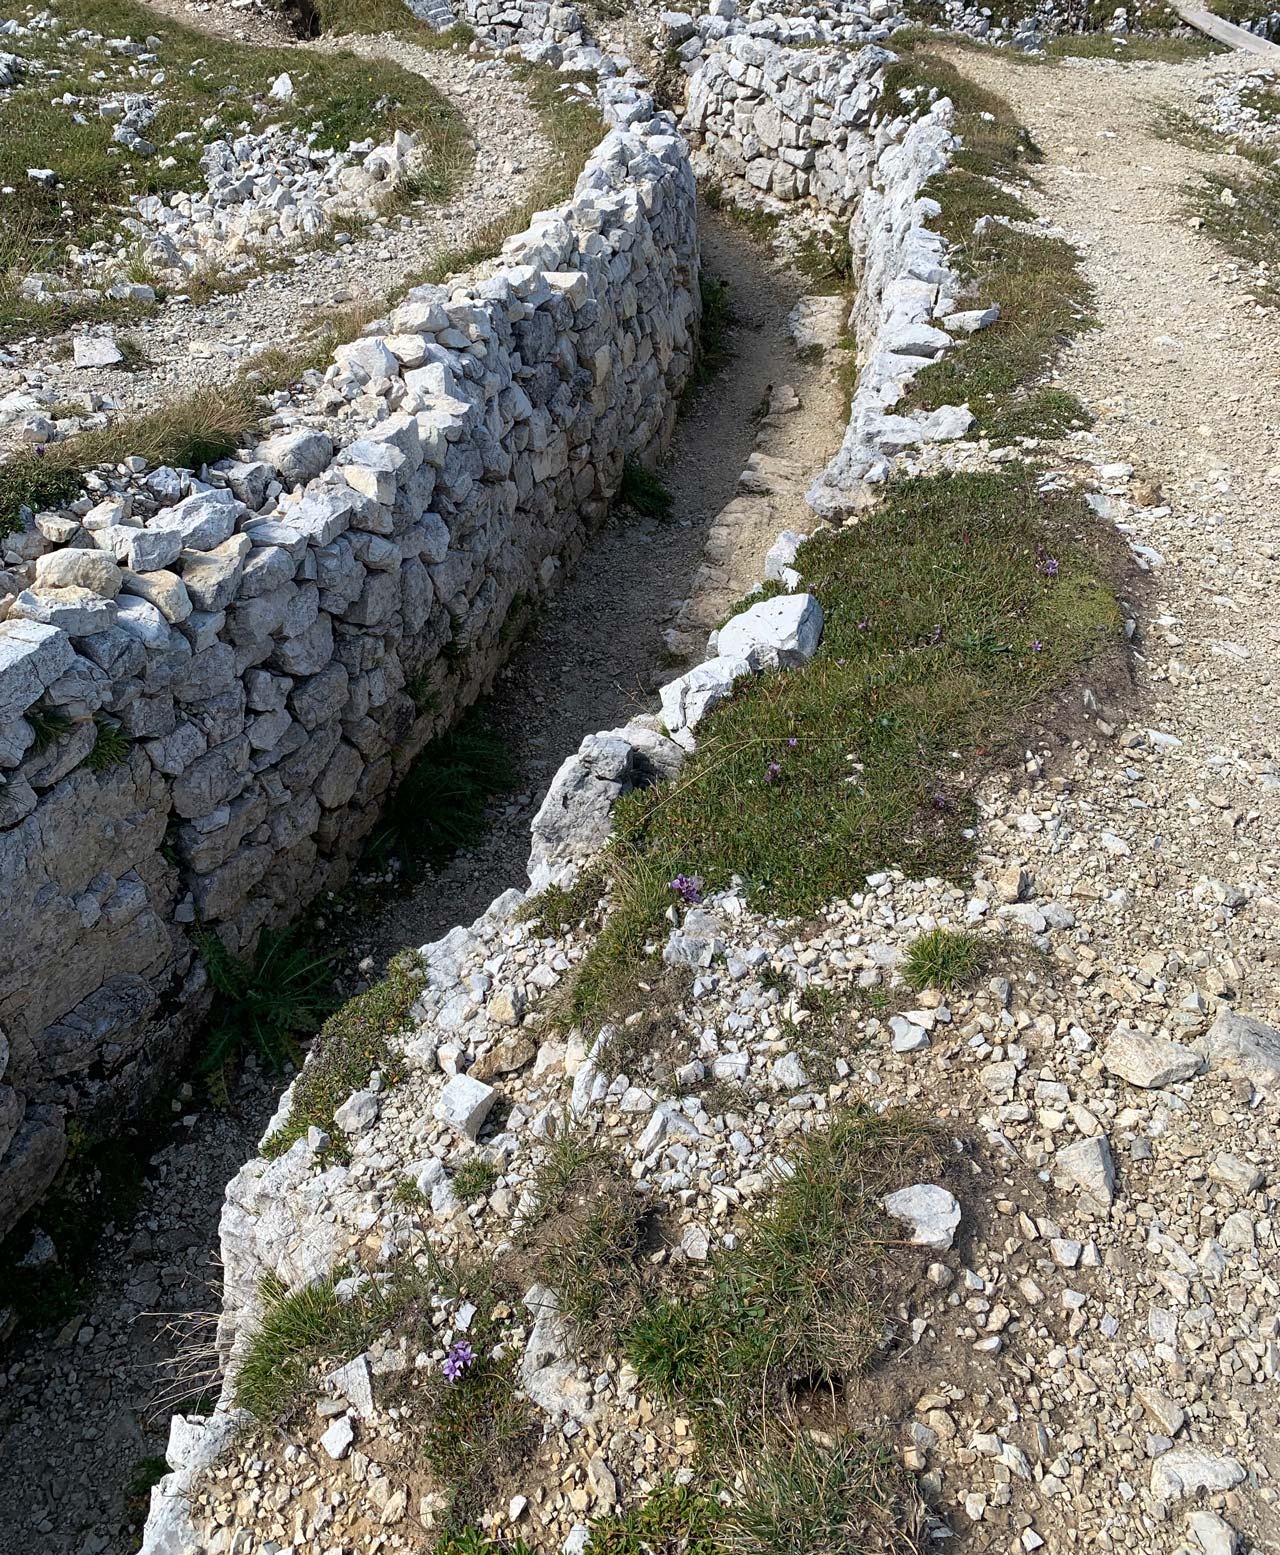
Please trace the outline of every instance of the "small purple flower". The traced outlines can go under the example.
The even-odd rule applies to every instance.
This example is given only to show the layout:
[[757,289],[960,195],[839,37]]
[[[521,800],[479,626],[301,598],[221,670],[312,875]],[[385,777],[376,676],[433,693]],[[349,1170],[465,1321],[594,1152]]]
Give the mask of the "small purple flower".
[[1039,639],[1034,639],[1031,644],[1031,648],[1034,653],[1039,653],[1043,651],[1043,645]]
[[687,902],[696,903],[700,901],[702,896],[703,880],[701,876],[690,876],[680,873],[669,882],[669,887]]
[[940,791],[935,791],[932,797],[932,804],[936,811],[944,811],[948,809],[948,802],[946,796]]
[[782,770],[781,765],[775,761],[771,761],[767,766],[765,770],[764,779],[766,783],[771,783],[781,776]]
[[474,1363],[476,1356],[470,1344],[464,1340],[458,1340],[451,1346],[443,1366],[443,1372],[449,1383],[454,1384],[458,1382],[466,1370]]
[[869,617],[863,617],[856,625],[858,631],[868,631],[870,623]]
[[1058,559],[1047,555],[1042,546],[1037,548],[1037,555],[1039,559],[1037,565],[1042,574],[1051,579],[1056,579],[1059,573],[1059,563]]
[[798,739],[795,737],[791,737],[786,741],[788,748],[793,749],[798,748]]
[[935,645],[941,642],[943,633],[942,625],[936,623],[928,640],[931,645]]

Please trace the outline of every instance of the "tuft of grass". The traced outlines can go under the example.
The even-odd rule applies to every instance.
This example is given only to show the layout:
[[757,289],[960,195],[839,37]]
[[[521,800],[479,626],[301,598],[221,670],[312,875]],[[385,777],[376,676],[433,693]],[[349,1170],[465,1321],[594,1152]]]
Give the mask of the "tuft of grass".
[[100,717],[95,720],[97,730],[94,744],[83,764],[95,774],[102,774],[125,762],[128,758],[132,743],[130,738],[119,724],[105,717]]
[[742,1493],[723,1514],[721,1549],[728,1555],[914,1555],[921,1549],[924,1530],[924,1506],[912,1479],[888,1444],[858,1432],[834,1442],[800,1434],[789,1446],[746,1458]]
[[711,891],[739,875],[751,900],[779,914],[803,914],[856,889],[873,870],[896,865],[915,875],[961,876],[971,860],[972,789],[977,771],[1009,747],[1033,710],[1055,696],[1099,649],[1119,641],[1120,613],[1108,580],[1118,564],[1114,538],[1093,522],[1077,494],[1038,492],[1033,471],[1014,463],[996,471],[898,479],[887,484],[882,503],[854,528],[820,532],[804,545],[797,565],[825,611],[824,637],[815,658],[802,668],[750,677],[700,724],[697,749],[672,783],[634,792],[616,807],[614,844],[603,857],[614,908],[579,968],[572,992],[573,1016],[584,1023],[616,997],[620,984],[650,971],[649,947],[660,944],[675,875],[699,875]]
[[718,182],[710,181],[702,186],[700,193],[701,201],[706,208],[719,214],[748,234],[753,240],[766,246],[771,246],[773,238],[782,222],[782,214],[767,209],[747,199],[741,200],[730,194]]
[[641,1205],[636,1189],[619,1158],[605,1146],[576,1132],[571,1121],[559,1136],[547,1143],[534,1177],[534,1208],[524,1224],[524,1249],[534,1279],[555,1291],[562,1312],[579,1326],[589,1342],[596,1342],[623,1322],[638,1298],[636,1259],[641,1245]]
[[957,931],[938,927],[918,937],[909,948],[902,972],[906,980],[916,991],[928,988],[947,990],[968,986],[992,964],[992,947],[990,941],[983,936],[969,931]]
[[397,856],[412,869],[439,866],[460,850],[475,846],[485,834],[487,807],[495,796],[510,789],[515,780],[515,768],[507,741],[475,714],[429,744],[406,774],[388,802],[368,845],[368,855],[377,860]]
[[359,1293],[348,1303],[338,1297],[333,1279],[317,1281],[292,1292],[274,1275],[267,1275],[262,1282],[263,1313],[238,1367],[233,1388],[233,1403],[261,1422],[280,1423],[297,1408],[306,1395],[308,1381],[323,1362],[338,1363],[359,1353],[381,1326],[381,1311],[376,1294]]
[[196,937],[215,996],[207,1039],[198,1067],[224,1096],[226,1071],[245,1050],[252,1051],[274,1072],[282,1070],[287,1062],[300,1063],[299,1039],[315,1033],[334,1004],[330,989],[330,955],[298,942],[295,930],[263,930],[252,959],[235,960],[215,933],[202,929]]
[[694,366],[689,383],[690,390],[706,384],[731,360],[733,353],[730,337],[732,327],[736,320],[729,283],[720,277],[704,272],[700,274],[701,319]]
[[643,466],[638,460],[628,458],[625,462],[617,499],[641,517],[665,520],[671,516],[673,497],[659,475]]
[[856,277],[855,259],[847,225],[842,224],[836,231],[825,230],[808,234],[797,249],[794,261],[796,267],[816,289],[826,292],[837,292],[847,295],[852,291]]
[[454,1174],[451,1187],[460,1203],[467,1204],[488,1196],[497,1184],[501,1173],[494,1163],[478,1156],[474,1156],[462,1163]]
[[596,1519],[591,1526],[590,1549],[593,1555],[725,1555],[721,1536],[724,1513],[716,1497],[665,1479],[644,1501],[615,1516]]
[[827,1127],[803,1136],[781,1171],[765,1204],[752,1212],[734,1250],[717,1249],[695,1289],[675,1298],[650,1294],[645,1310],[622,1334],[622,1344],[643,1382],[693,1415],[704,1449],[728,1448],[758,1434],[787,1411],[796,1389],[823,1386],[837,1389],[862,1371],[878,1348],[888,1287],[887,1257],[895,1236],[880,1203],[884,1194],[936,1159],[939,1151],[928,1124],[903,1108],[877,1113],[857,1105],[833,1116]]
[[290,1112],[283,1125],[264,1142],[262,1154],[272,1160],[285,1152],[314,1125],[333,1135],[329,1153],[340,1157],[345,1149],[333,1121],[334,1111],[355,1091],[365,1086],[374,1068],[380,1071],[386,1084],[398,1083],[402,1067],[389,1041],[405,1029],[421,986],[421,964],[416,952],[405,952],[393,959],[383,980],[346,1003],[325,1020],[310,1058],[293,1083]]
[[458,1533],[448,1533],[433,1546],[432,1555],[535,1555],[533,1549],[519,1535],[513,1540],[491,1537],[478,1528],[471,1526]]
[[516,1357],[479,1354],[455,1384],[438,1375],[429,1382],[422,1405],[427,1420],[420,1447],[423,1462],[436,1479],[450,1490],[449,1523],[458,1533],[479,1514],[492,1494],[495,1481],[523,1460],[540,1433],[534,1408],[516,1389]]
[[603,887],[601,870],[593,865],[582,871],[573,885],[568,888],[552,885],[523,903],[517,915],[520,921],[538,923],[550,936],[561,937],[595,915]]
[[24,715],[34,734],[33,752],[39,754],[49,749],[73,729],[74,725],[72,719],[58,710],[39,707],[32,707]]
[[60,461],[32,454],[0,464],[0,538],[21,528],[25,509],[33,515],[44,510],[57,508],[77,499],[82,488],[79,472]]

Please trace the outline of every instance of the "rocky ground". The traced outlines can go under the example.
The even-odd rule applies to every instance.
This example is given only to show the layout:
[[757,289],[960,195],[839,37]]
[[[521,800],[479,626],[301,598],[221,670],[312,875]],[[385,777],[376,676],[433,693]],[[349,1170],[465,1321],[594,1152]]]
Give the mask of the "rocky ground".
[[[1001,55],[964,53],[962,67],[1006,96],[1046,153],[1032,203],[1083,252],[1099,325],[1069,349],[1057,378],[1100,418],[1064,444],[1061,459],[1136,548],[1145,571],[1131,684],[1099,681],[1052,737],[1033,736],[1021,771],[983,784],[976,879],[964,888],[886,874],[804,926],[754,915],[732,891],[699,904],[668,943],[686,997],[660,1037],[683,1096],[665,1101],[646,1072],[609,1082],[581,1044],[489,1031],[484,1072],[537,1135],[570,1097],[641,1179],[672,1204],[673,1263],[698,1265],[767,1184],[767,1167],[807,1114],[853,1100],[919,1104],[965,1145],[945,1177],[963,1210],[958,1231],[945,1205],[932,1263],[898,1315],[907,1343],[847,1399],[853,1418],[901,1422],[904,1455],[958,1550],[1134,1550],[1201,1555],[1280,1550],[1280,1293],[1274,1182],[1280,1099],[1276,929],[1280,756],[1274,740],[1272,577],[1278,544],[1275,379],[1280,327],[1181,207],[1187,177],[1230,165],[1157,133],[1159,107],[1195,111],[1234,64],[1028,67]],[[501,680],[491,715],[515,743],[522,783],[483,847],[361,926],[354,943],[378,959],[469,920],[521,871],[528,820],[555,766],[584,732],[624,719],[650,692],[659,657],[643,622],[674,621],[710,537],[702,588],[720,601],[759,573],[757,541],[791,522],[788,496],[725,536],[707,534],[758,439],[747,419],[774,383],[792,291],[737,236],[710,228],[705,252],[736,286],[738,361],[683,422],[664,475],[676,498],[675,525],[609,529]],[[222,1184],[252,1147],[268,1088],[250,1076],[237,1119],[204,1113],[159,1160],[143,1215],[111,1239],[84,1311],[56,1337],[15,1353],[0,1388],[5,1433],[0,1548],[91,1554],[132,1548],[119,1470],[163,1439],[145,1424],[159,1340],[145,1310],[201,1306]],[[405,1463],[397,1419],[361,1412],[361,1376],[336,1379],[290,1443],[254,1437],[207,1484],[201,1511],[223,1527],[301,1549],[416,1547],[440,1509]],[[532,1362],[525,1385],[576,1401],[511,1494],[509,1521],[546,1549],[688,1460],[688,1423],[655,1411],[624,1365],[539,1372]],[[406,1173],[458,1247],[502,1241],[517,1223],[530,1157],[486,1140],[487,1158],[507,1173],[489,1193],[459,1204],[436,1158],[467,1159],[480,1121],[430,1110],[414,1086],[393,1089],[359,1121],[350,1220],[411,1241],[418,1212],[391,1198]],[[481,1003],[517,984],[535,1015],[586,949],[581,932],[547,933],[497,912],[432,958]],[[999,947],[988,978],[967,995],[910,995],[896,974],[912,941],[937,925],[989,927]],[[821,370],[787,364],[801,404],[761,424],[761,485],[830,452],[834,391]],[[465,1303],[438,1302],[431,1346],[366,1358],[372,1373],[426,1376],[469,1330]],[[845,1027],[815,1017],[806,989],[875,998],[874,1012]],[[507,1314],[506,1339],[564,1355],[536,1307]],[[229,348],[276,316],[265,302],[210,333]],[[724,1098],[726,1084],[746,1085],[751,1107]],[[151,387],[182,372],[174,351]]]

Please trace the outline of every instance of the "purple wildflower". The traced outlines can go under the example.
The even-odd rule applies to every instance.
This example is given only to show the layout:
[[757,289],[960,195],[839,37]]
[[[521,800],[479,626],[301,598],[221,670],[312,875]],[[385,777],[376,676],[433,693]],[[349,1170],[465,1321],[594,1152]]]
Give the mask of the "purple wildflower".
[[1043,645],[1039,639],[1032,640],[1031,648],[1033,652],[1038,653],[1043,652]]
[[476,1358],[474,1351],[466,1340],[458,1340],[451,1346],[443,1366],[443,1373],[450,1384],[457,1383],[469,1366],[473,1364]]
[[1039,559],[1037,565],[1039,570],[1047,577],[1055,580],[1059,572],[1059,563],[1058,559],[1047,555],[1042,546],[1037,548],[1037,555]]
[[934,645],[938,644],[942,640],[943,630],[941,624],[935,624],[929,639],[930,644]]
[[771,761],[767,766],[765,772],[764,777],[765,783],[771,783],[781,775],[782,771],[781,765],[775,761]]
[[703,879],[699,876],[690,876],[680,873],[669,882],[669,887],[687,902],[696,903],[701,900],[703,884]]
[[798,739],[795,737],[791,737],[786,741],[788,748],[793,749],[797,748],[798,744]]
[[932,804],[936,811],[944,811],[948,809],[948,802],[946,796],[940,791],[935,791],[932,797]]
[[857,630],[862,631],[868,630],[870,624],[869,617],[863,617],[857,624]]

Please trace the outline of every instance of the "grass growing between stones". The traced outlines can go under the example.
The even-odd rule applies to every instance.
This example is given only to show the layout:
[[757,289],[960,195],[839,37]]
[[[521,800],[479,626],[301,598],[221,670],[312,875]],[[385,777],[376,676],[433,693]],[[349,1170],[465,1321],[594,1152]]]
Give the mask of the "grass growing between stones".
[[[1072,397],[1037,387],[1065,344],[1088,325],[1092,292],[1082,272],[1077,251],[1063,240],[1009,225],[1030,221],[1033,213],[1007,185],[1026,184],[1041,155],[1003,98],[972,83],[954,63],[927,47],[916,47],[887,72],[887,90],[908,105],[934,89],[952,98],[956,108],[956,129],[964,145],[950,171],[929,181],[924,192],[938,201],[943,211],[934,224],[948,242],[951,261],[969,281],[975,306],[999,306],[1000,318],[914,377],[897,408],[901,411],[930,410],[949,404],[968,404],[977,419],[976,431],[1003,442],[1018,436],[1053,437],[1089,420]],[[974,231],[980,217],[1000,217]]]
[[698,747],[674,782],[628,795],[615,812],[615,841],[603,858],[613,907],[579,971],[572,993],[572,1016],[585,1021],[608,1011],[635,977],[651,977],[676,875],[701,876],[710,891],[740,875],[750,900],[769,910],[799,915],[855,890],[876,869],[897,865],[914,875],[962,876],[971,859],[972,790],[978,774],[1018,734],[1032,710],[1060,691],[1092,656],[1119,638],[1120,614],[1109,581],[1116,566],[1114,544],[1074,495],[1039,493],[1031,470],[1015,464],[996,472],[902,479],[889,483],[883,502],[853,529],[818,534],[803,547],[797,567],[825,610],[824,641],[804,668],[750,678],[698,726]]
[[381,1325],[381,1309],[374,1296],[359,1293],[349,1302],[339,1298],[333,1280],[321,1280],[291,1292],[274,1276],[264,1278],[261,1293],[264,1311],[237,1369],[232,1402],[263,1422],[279,1422],[298,1405],[316,1367],[325,1360],[338,1364],[360,1352]]
[[930,988],[948,990],[968,986],[992,964],[992,946],[983,936],[969,931],[954,931],[939,927],[929,931],[917,938],[909,948],[903,971],[904,979],[917,991]]
[[1063,34],[1046,43],[1043,55],[1050,61],[1069,59],[1111,60],[1122,65],[1142,62],[1181,63],[1227,52],[1223,46],[1203,37],[1177,37],[1159,33],[1119,34],[1097,30],[1093,32]]
[[299,1040],[314,1033],[332,1008],[330,957],[301,943],[293,931],[264,929],[253,957],[237,961],[214,932],[202,931],[196,936],[215,997],[205,1046],[198,1066],[225,1103],[228,1072],[243,1052],[252,1050],[271,1071],[278,1072],[289,1062],[300,1063]]
[[[184,26],[133,0],[62,0],[59,28],[20,39],[20,53],[34,64],[56,70],[59,100],[52,103],[48,71],[32,68],[0,107],[0,182],[14,189],[5,201],[6,224],[28,236],[24,271],[58,269],[64,245],[112,237],[130,196],[204,189],[199,159],[204,144],[219,133],[275,125],[318,131],[317,144],[340,149],[371,134],[383,140],[400,128],[416,134],[425,150],[423,170],[439,199],[452,195],[472,153],[462,116],[426,80],[398,65],[339,52],[302,54],[288,47],[266,48],[222,39]],[[158,37],[155,67],[166,71],[162,109],[145,135],[160,149],[154,157],[141,157],[112,143],[113,122],[87,110],[78,119],[60,97],[70,91],[94,106],[103,97],[138,91],[149,73],[132,70],[130,57],[88,37],[72,39],[75,28],[109,39]],[[21,299],[19,267],[0,265],[0,336],[101,313],[101,305],[43,304]],[[288,71],[296,92],[287,104],[267,96],[272,80]],[[53,168],[59,181],[52,189],[26,176],[28,167]]]
[[[1210,172],[1198,174],[1186,187],[1185,197],[1188,208],[1203,222],[1203,229],[1233,258],[1253,268],[1256,273],[1250,279],[1250,290],[1262,301],[1273,305],[1280,300],[1280,159],[1273,153],[1236,142],[1237,155]],[[1231,201],[1224,204],[1224,190],[1230,193]]]
[[365,1087],[374,1068],[382,1073],[384,1084],[395,1084],[400,1077],[400,1064],[389,1041],[407,1028],[413,1003],[421,989],[422,969],[416,952],[405,952],[393,959],[382,981],[348,1001],[324,1021],[308,1061],[293,1083],[290,1111],[283,1125],[266,1140],[261,1153],[268,1159],[278,1158],[313,1125],[333,1135],[328,1153],[342,1159],[346,1148],[333,1122],[334,1111],[355,1091]]

